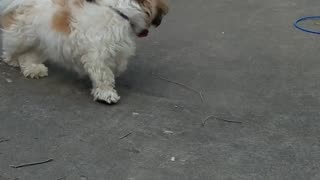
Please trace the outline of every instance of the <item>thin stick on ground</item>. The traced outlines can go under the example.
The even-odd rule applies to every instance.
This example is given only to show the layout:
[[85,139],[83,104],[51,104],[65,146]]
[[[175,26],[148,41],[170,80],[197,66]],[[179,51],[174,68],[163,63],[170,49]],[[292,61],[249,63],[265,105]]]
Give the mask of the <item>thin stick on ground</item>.
[[202,120],[202,127],[204,127],[206,123],[209,119],[213,119],[212,118],[216,120],[223,121],[231,123],[236,123],[240,124],[243,122],[237,121],[229,120],[217,117],[213,115],[211,115]]
[[187,85],[177,82],[161,76],[153,74],[155,76],[162,80],[175,84],[189,90],[198,94],[202,102],[204,102],[204,98],[202,92],[195,89]]
[[204,102],[204,97],[202,91],[199,91],[199,95],[201,99],[202,102]]
[[123,136],[119,137],[120,140],[125,138],[131,135],[133,133],[131,132]]
[[223,121],[231,123],[236,123],[240,124],[243,123],[239,121],[229,120],[221,118],[216,118],[216,120]]
[[0,143],[6,142],[10,141],[10,139],[0,139]]
[[57,179],[58,180],[65,180],[67,176],[64,176]]
[[204,127],[207,121],[212,118],[215,118],[215,116],[211,115],[202,120],[202,127]]
[[33,166],[43,164],[48,163],[53,161],[53,159],[48,159],[48,160],[37,162],[28,163],[24,164],[14,165],[10,165],[10,167],[15,168],[19,168]]

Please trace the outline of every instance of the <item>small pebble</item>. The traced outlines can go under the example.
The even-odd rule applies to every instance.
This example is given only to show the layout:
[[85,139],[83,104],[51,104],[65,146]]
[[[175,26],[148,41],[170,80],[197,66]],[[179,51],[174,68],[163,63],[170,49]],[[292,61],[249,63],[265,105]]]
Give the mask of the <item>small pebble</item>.
[[164,129],[164,133],[167,134],[173,134],[174,132],[173,131],[165,130]]
[[80,179],[83,180],[88,180],[88,178],[84,176],[80,176]]
[[11,83],[14,82],[10,79],[7,78],[5,79],[7,83]]
[[170,161],[171,160],[173,162],[176,160],[175,157],[171,157]]

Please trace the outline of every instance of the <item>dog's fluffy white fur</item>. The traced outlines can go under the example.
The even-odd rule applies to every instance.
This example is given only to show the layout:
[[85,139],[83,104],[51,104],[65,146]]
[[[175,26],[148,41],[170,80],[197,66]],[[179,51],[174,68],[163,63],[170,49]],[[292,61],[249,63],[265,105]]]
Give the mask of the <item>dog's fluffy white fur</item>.
[[48,69],[43,63],[47,60],[51,60],[65,67],[71,68],[80,74],[87,75],[90,77],[93,87],[91,92],[95,100],[100,100],[110,103],[116,103],[120,98],[115,89],[115,77],[121,73],[126,69],[128,58],[135,54],[135,37],[141,35],[146,35],[147,31],[151,25],[159,25],[162,16],[168,12],[168,5],[162,0],[1,0],[0,4],[1,16],[1,21],[3,33],[3,61],[12,66],[20,67],[24,76],[32,78],[39,78],[48,76]]

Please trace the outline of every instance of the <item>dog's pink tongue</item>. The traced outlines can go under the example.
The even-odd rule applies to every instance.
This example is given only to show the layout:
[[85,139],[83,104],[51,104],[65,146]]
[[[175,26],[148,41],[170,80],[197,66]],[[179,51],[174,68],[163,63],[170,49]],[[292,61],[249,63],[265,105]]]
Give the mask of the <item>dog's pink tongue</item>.
[[138,37],[143,38],[143,37],[147,37],[149,32],[148,30],[143,30],[139,35],[138,33]]

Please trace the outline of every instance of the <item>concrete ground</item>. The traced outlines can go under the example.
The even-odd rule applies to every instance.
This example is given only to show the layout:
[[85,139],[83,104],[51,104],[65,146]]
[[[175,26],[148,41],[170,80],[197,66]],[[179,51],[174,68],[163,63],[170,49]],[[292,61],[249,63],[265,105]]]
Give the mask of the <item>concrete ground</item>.
[[[161,27],[153,31],[150,37],[139,41],[137,56],[132,59],[129,69],[118,81],[118,89],[122,98],[119,104],[111,106],[93,102],[89,92],[90,85],[87,80],[79,79],[73,74],[50,65],[49,78],[38,80],[24,79],[17,69],[11,68],[4,64],[0,64],[0,154],[0,179],[39,180],[188,180],[303,180],[320,180],[320,50],[320,40],[318,36],[303,33],[294,29],[291,24],[297,18],[307,15],[319,15],[320,1],[278,0],[259,1],[251,0],[242,1],[222,0],[173,0],[170,14]],[[203,93],[205,103],[201,102],[198,94],[152,75],[157,74],[189,86]],[[47,160],[53,158],[52,162],[40,165],[15,169],[9,166],[24,163]],[[203,128],[202,122],[208,115],[213,115],[219,119],[209,119]],[[228,122],[223,120],[238,121],[243,123]]]

